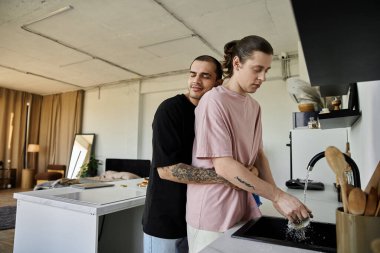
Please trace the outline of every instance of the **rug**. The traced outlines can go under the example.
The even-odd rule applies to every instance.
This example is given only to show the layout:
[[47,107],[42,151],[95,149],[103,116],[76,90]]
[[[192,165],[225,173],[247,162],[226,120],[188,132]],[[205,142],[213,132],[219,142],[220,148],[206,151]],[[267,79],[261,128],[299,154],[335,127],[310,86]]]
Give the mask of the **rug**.
[[5,207],[0,207],[0,230],[10,229],[14,229],[15,228],[16,212],[16,206],[3,206]]

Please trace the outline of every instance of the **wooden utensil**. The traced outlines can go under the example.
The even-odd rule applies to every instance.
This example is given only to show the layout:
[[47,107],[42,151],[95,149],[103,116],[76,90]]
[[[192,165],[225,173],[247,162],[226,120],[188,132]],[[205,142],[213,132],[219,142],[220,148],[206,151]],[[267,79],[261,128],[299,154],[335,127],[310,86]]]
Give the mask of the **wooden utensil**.
[[365,210],[364,215],[367,216],[374,216],[376,212],[378,202],[378,198],[376,189],[373,187],[372,187],[369,194],[368,195]]
[[350,192],[350,191],[355,188],[352,184],[347,184],[346,188],[347,186],[346,193],[348,197]]
[[356,187],[357,188],[352,189],[348,197],[348,209],[351,214],[358,215],[363,215],[365,211],[366,207],[366,195],[360,188]]
[[375,216],[380,217],[380,199],[378,202],[376,211]]
[[371,187],[374,187],[376,190],[380,181],[380,162],[379,162],[371,177],[371,178],[366,187],[365,190],[366,193],[369,193],[371,189]]
[[326,148],[325,152],[325,156],[328,163],[331,168],[337,176],[341,187],[341,191],[343,207],[344,212],[347,213],[348,211],[348,206],[347,193],[346,195],[347,189],[347,180],[346,176],[344,172],[347,165],[347,164],[341,151],[335,147],[331,146]]

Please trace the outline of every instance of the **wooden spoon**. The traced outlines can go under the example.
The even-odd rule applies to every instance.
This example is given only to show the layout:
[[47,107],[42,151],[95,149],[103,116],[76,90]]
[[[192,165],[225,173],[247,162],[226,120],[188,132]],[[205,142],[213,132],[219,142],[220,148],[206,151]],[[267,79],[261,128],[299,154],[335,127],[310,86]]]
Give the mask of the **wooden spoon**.
[[378,202],[376,211],[375,216],[380,217],[380,199]]
[[377,188],[380,181],[380,162],[379,162],[372,175],[369,182],[368,183],[365,189],[365,192],[368,193],[370,192],[371,187]]
[[368,195],[365,210],[364,215],[367,216],[374,216],[376,212],[378,202],[378,198],[376,189],[373,187],[372,186]]
[[356,215],[363,215],[365,211],[366,207],[366,195],[360,188],[356,187],[357,188],[352,189],[348,197],[348,208],[350,213]]
[[348,197],[350,192],[350,191],[355,188],[352,184],[347,184],[347,186],[346,193]]
[[331,168],[337,176],[341,187],[341,191],[343,207],[344,212],[348,213],[348,202],[346,193],[347,191],[347,180],[346,176],[344,172],[347,165],[347,164],[341,151],[335,147],[331,146],[325,150],[325,156],[328,163]]

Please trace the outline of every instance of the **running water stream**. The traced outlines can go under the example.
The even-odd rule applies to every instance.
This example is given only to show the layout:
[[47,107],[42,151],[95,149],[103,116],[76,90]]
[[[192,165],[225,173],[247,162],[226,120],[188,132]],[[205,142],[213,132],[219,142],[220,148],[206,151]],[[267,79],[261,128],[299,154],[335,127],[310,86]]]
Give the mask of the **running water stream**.
[[304,199],[303,203],[306,204],[306,195],[308,183],[311,172],[312,171],[307,170],[306,178],[305,179],[304,194]]
[[[307,240],[308,238],[306,235],[306,231],[310,229],[310,221],[302,221],[305,223],[297,225],[289,223],[288,226],[286,234],[289,239],[290,237],[293,241],[300,242]],[[304,198],[303,203],[306,204],[306,193],[310,175],[312,173],[308,169],[305,180],[304,194]]]

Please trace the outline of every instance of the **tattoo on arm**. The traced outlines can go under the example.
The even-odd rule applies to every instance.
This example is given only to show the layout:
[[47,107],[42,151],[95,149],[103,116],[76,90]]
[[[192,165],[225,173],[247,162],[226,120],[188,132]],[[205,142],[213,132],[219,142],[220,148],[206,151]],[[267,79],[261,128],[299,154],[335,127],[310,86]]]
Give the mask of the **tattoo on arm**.
[[177,178],[180,182],[189,183],[201,183],[205,184],[220,183],[227,183],[228,181],[221,177],[216,173],[214,169],[206,169],[194,167],[186,164],[180,163],[175,165],[166,167],[164,168],[170,170],[173,176],[173,177]]
[[241,183],[245,185],[245,186],[250,188],[255,189],[255,187],[249,183],[245,181],[237,176],[235,178]]

